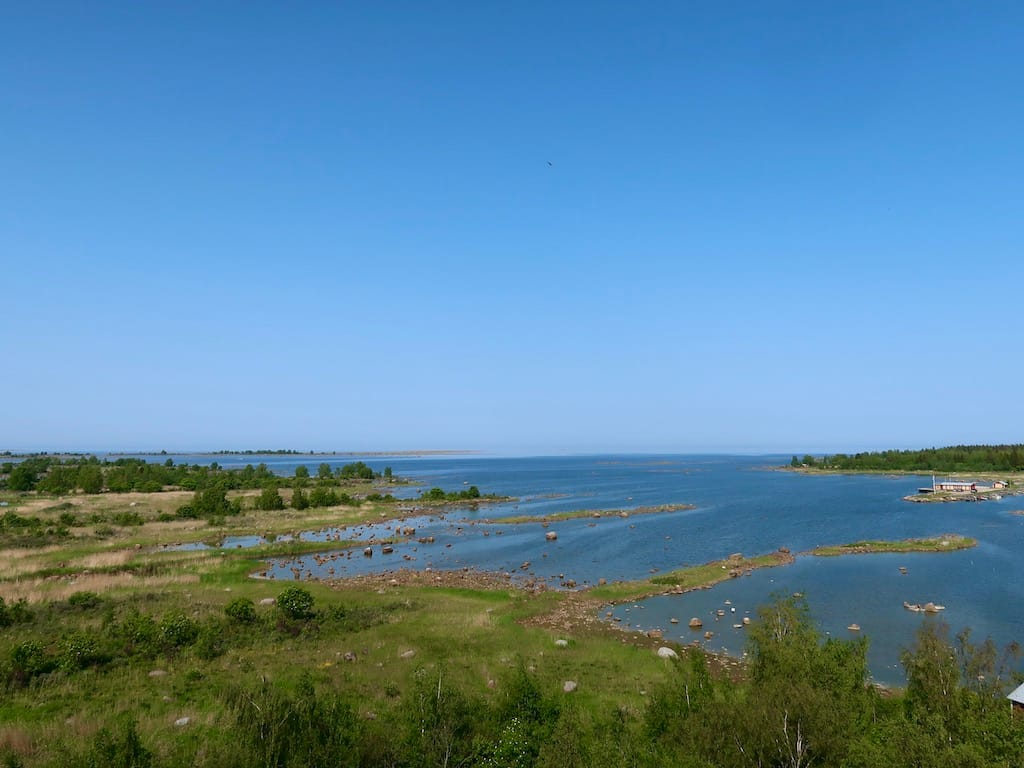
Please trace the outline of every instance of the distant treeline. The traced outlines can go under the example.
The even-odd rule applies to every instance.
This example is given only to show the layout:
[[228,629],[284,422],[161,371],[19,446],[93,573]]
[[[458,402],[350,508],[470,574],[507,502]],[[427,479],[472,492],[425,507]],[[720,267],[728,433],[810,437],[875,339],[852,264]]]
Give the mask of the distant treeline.
[[790,465],[796,467],[804,466],[823,469],[882,471],[888,470],[945,472],[1024,471],[1024,444],[1008,445],[964,445],[916,450],[893,450],[878,452],[863,452],[850,455],[841,453],[819,457],[806,455],[801,459],[794,455]]
[[[0,464],[0,488],[16,491],[36,491],[58,494],[80,491],[85,493],[118,492],[159,492],[169,487],[197,491],[215,487],[223,491],[265,488],[269,485],[302,488],[310,481],[310,471],[303,465],[298,466],[292,478],[275,475],[266,464],[248,465],[240,469],[225,469],[215,461],[205,466],[197,464],[176,464],[170,457],[164,463],[152,463],[136,458],[119,458],[115,460],[101,460],[94,456],[65,458],[39,455],[17,463],[7,462]],[[386,466],[380,474],[363,462],[356,461],[334,469],[326,462],[319,464],[316,479],[318,486],[335,485],[342,481],[371,481],[378,478],[393,480],[392,468]]]

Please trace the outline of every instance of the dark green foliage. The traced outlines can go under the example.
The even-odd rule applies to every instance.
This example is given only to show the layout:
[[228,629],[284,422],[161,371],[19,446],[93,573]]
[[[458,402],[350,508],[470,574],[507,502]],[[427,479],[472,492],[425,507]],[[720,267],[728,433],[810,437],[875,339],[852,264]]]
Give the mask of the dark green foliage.
[[359,737],[358,722],[350,706],[337,693],[316,691],[310,676],[304,675],[300,681],[295,696],[289,696],[266,683],[255,690],[236,689],[228,697],[228,706],[235,719],[236,732],[244,754],[235,758],[240,765],[280,768],[299,766],[355,766],[359,764],[357,747]]
[[301,488],[296,488],[292,494],[291,505],[295,510],[304,510],[310,506],[310,502],[309,498]]
[[109,634],[119,643],[123,656],[138,655],[145,657],[153,657],[159,652],[160,629],[153,617],[142,613],[133,607],[124,617],[120,623],[113,624],[109,630]]
[[240,505],[237,500],[231,502],[227,501],[225,488],[218,485],[211,485],[195,493],[192,502],[179,508],[177,512],[178,517],[185,518],[201,518],[209,520],[214,518],[237,514],[240,510]]
[[180,612],[175,612],[164,617],[159,626],[160,638],[165,647],[172,648],[179,648],[194,643],[199,633],[199,627],[197,623]]
[[53,662],[47,658],[45,651],[41,643],[35,640],[25,640],[16,644],[10,651],[10,677],[12,682],[19,685],[24,685],[33,677],[54,668]]
[[103,602],[103,598],[95,592],[87,591],[84,591],[73,594],[67,598],[67,604],[82,610],[90,610],[100,606]]
[[393,478],[393,472],[391,466],[386,466],[383,471],[382,475],[385,480],[391,481]]
[[474,747],[476,725],[481,713],[487,712],[479,702],[473,701],[461,690],[452,686],[446,678],[444,666],[430,670],[421,668],[416,671],[414,689],[406,701],[406,754],[413,759],[412,765],[432,768],[451,765],[470,764],[476,751]]
[[84,492],[88,494],[98,494],[103,490],[104,484],[104,476],[101,468],[98,464],[88,463],[83,465],[78,469],[77,476],[77,486]]
[[276,599],[276,604],[287,619],[298,621],[303,621],[312,618],[314,614],[314,599],[309,591],[296,585],[292,585],[285,588]]
[[340,479],[359,479],[370,480],[374,479],[375,475],[374,471],[362,461],[346,464],[337,470],[337,477]]
[[132,720],[125,720],[111,730],[103,729],[94,736],[88,752],[82,759],[74,764],[87,768],[151,768],[154,764],[152,752],[143,745]]
[[537,768],[591,768],[594,764],[589,745],[591,738],[581,725],[579,715],[574,707],[564,706],[561,710],[557,721],[553,725],[550,736],[540,746],[536,764]]
[[483,749],[483,764],[493,766],[525,767],[533,765],[543,744],[548,740],[553,727],[559,719],[560,709],[558,700],[544,695],[535,677],[527,671],[522,660],[505,679],[502,689],[504,694],[495,710],[500,731],[497,738]]
[[308,468],[304,465],[300,465],[295,468],[294,477],[297,478],[308,479],[310,475]]
[[142,526],[145,522],[144,518],[135,511],[116,513],[112,518],[113,524],[124,527],[135,526]]
[[50,468],[48,472],[37,484],[37,491],[62,495],[74,490],[78,484],[78,470],[73,466],[67,466],[57,465]]
[[231,600],[225,607],[225,613],[230,620],[237,623],[246,624],[256,621],[257,616],[252,599],[242,597]]
[[141,491],[149,493],[161,491],[168,487],[178,487],[194,491],[201,490],[214,483],[227,490],[260,488],[267,482],[277,479],[265,463],[257,466],[248,465],[241,470],[224,470],[216,461],[207,466],[181,464],[176,466],[171,458],[160,464],[139,459],[122,457],[112,461],[91,456],[60,459],[55,457],[38,456],[28,458],[18,464],[7,463],[2,474],[7,474],[6,484],[9,489],[19,491],[37,490],[48,493],[63,494],[78,490],[88,493]]
[[225,635],[225,628],[220,622],[213,620],[207,620],[200,625],[199,632],[193,647],[196,655],[201,659],[208,661],[219,657],[228,649],[228,640]]
[[434,487],[421,493],[421,499],[428,501],[446,501],[451,502],[458,501],[475,500],[483,498],[477,486],[471,486],[459,492],[446,492],[442,489],[438,487]]
[[37,516],[22,516],[13,511],[9,510],[0,517],[0,531],[6,545],[28,548],[39,547],[58,542],[67,538],[70,534],[65,525],[59,523],[55,525],[50,521],[45,520]]
[[311,507],[326,507],[335,506],[341,503],[339,494],[332,488],[322,485],[318,485],[310,491],[307,504]]
[[325,462],[319,464],[318,468],[317,477],[322,480],[327,480],[332,479],[333,475],[331,468],[329,464]]
[[0,596],[0,627],[6,627],[15,624],[22,624],[31,622],[33,618],[28,602],[25,598],[21,598],[11,605],[9,607],[2,596]]
[[1014,471],[1024,471],[1024,444],[1009,445],[966,445],[918,450],[871,452],[864,452],[851,455],[837,454],[816,459],[811,456],[804,456],[803,463],[809,466],[827,469],[838,469],[868,471],[898,470],[903,471],[967,472]]
[[68,633],[61,639],[58,664],[64,670],[71,671],[83,669],[103,663],[109,659],[102,649],[101,639],[95,634],[85,631]]
[[259,510],[270,511],[281,510],[285,508],[285,504],[276,486],[277,485],[268,485],[255,500],[254,507]]
[[688,650],[683,658],[671,662],[674,674],[669,683],[653,691],[645,716],[645,730],[650,740],[675,740],[674,730],[684,723],[688,725],[702,713],[714,696],[714,684],[708,671],[705,653],[697,647]]
[[37,481],[37,476],[30,466],[23,462],[14,466],[11,471],[7,479],[7,488],[14,491],[28,491],[35,488]]

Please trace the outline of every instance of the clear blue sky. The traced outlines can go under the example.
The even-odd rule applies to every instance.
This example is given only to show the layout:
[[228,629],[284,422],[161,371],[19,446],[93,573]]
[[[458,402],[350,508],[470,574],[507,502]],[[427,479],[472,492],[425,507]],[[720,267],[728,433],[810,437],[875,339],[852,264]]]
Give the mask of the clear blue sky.
[[1018,3],[532,3],[35,2],[0,5],[0,449],[471,448],[502,452],[701,451],[811,451],[1024,441],[1021,284],[1024,279],[1024,6]]

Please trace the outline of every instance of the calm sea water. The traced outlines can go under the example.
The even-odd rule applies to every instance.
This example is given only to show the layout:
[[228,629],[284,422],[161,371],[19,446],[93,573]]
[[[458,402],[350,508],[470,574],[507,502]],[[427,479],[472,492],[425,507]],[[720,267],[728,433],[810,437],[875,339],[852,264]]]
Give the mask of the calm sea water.
[[[784,546],[798,553],[822,544],[840,544],[867,538],[896,539],[958,533],[978,538],[978,548],[954,553],[898,555],[858,555],[835,558],[799,557],[794,565],[762,570],[713,588],[678,596],[663,596],[613,609],[623,626],[638,629],[662,628],[671,639],[703,641],[704,630],[716,633],[706,646],[742,654],[745,630],[732,628],[775,594],[803,593],[823,631],[848,638],[847,625],[857,623],[870,641],[869,660],[876,681],[900,685],[904,678],[897,659],[923,621],[943,621],[955,632],[969,626],[976,641],[991,636],[999,645],[1024,640],[1024,518],[1010,513],[1024,507],[1024,496],[982,503],[912,504],[901,500],[923,483],[920,477],[856,476],[805,476],[769,469],[788,462],[789,456],[628,456],[511,458],[452,457],[434,458],[364,458],[377,471],[391,465],[395,473],[452,491],[476,484],[482,492],[516,496],[519,501],[406,521],[417,528],[417,537],[435,536],[434,544],[398,543],[391,554],[336,551],[332,559],[307,557],[271,564],[270,576],[293,579],[295,572],[326,578],[406,567],[444,569],[475,568],[546,580],[555,588],[570,578],[581,586],[607,581],[645,578],[655,573],[723,558],[732,553],[763,554]],[[559,522],[546,529],[539,524],[501,524],[503,516],[585,509],[623,509],[674,503],[695,504],[690,511]],[[300,462],[314,469],[326,457],[226,456],[216,458],[224,467],[264,462],[277,472],[290,475]],[[394,534],[384,525],[302,533],[302,539],[324,540],[327,553],[334,538],[370,540]],[[902,602],[945,604],[946,610],[937,617],[905,611]],[[703,618],[705,629],[696,634],[686,626],[691,616]],[[211,457],[173,457],[206,465]],[[335,467],[355,458],[325,459]],[[547,530],[557,531],[557,541],[545,541]],[[716,620],[716,609],[726,610],[726,616]]]

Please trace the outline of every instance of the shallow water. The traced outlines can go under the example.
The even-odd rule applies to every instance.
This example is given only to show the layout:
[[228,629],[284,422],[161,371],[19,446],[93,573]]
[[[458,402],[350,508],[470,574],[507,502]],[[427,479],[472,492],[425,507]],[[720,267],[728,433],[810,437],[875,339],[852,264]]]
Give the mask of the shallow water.
[[[742,652],[744,630],[733,630],[728,618],[751,613],[774,593],[804,592],[816,619],[835,636],[850,636],[846,626],[856,622],[870,639],[869,657],[873,674],[880,682],[901,683],[898,656],[922,621],[944,620],[956,631],[970,625],[977,640],[991,635],[1000,645],[1024,638],[1024,518],[1009,513],[1024,506],[1024,496],[980,503],[912,504],[901,500],[923,483],[920,476],[807,476],[765,469],[788,462],[789,457],[681,456],[590,456],[522,458],[434,457],[364,457],[375,470],[391,465],[395,473],[452,491],[474,484],[483,492],[518,496],[517,502],[418,518],[402,524],[416,527],[416,537],[384,555],[376,545],[370,558],[361,549],[337,552],[333,558],[306,556],[270,564],[269,576],[330,578],[400,568],[474,568],[545,580],[555,588],[572,578],[580,587],[606,580],[643,579],[654,573],[723,558],[734,552],[757,556],[785,546],[796,552],[865,539],[900,539],[958,533],[978,538],[980,546],[959,553],[854,555],[835,558],[800,557],[792,566],[762,570],[702,592],[648,599],[641,608],[621,606],[615,610],[622,620],[644,629],[659,627],[676,640],[703,639],[685,626],[691,616],[701,616],[716,635],[708,646]],[[625,509],[674,503],[694,503],[694,510],[631,516],[575,519],[551,524],[502,524],[501,517],[585,509]],[[368,543],[395,535],[387,523],[302,534],[303,540],[357,539]],[[225,467],[265,461],[276,473],[291,474],[299,463],[314,469],[326,457],[215,457]],[[904,601],[947,605],[940,617],[910,613],[902,607]],[[738,611],[715,623],[713,613],[728,598]],[[545,541],[546,531],[557,531],[557,542]],[[328,460],[336,467],[359,457]],[[210,463],[211,457],[193,457],[188,463]],[[414,540],[433,535],[432,545]]]

